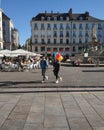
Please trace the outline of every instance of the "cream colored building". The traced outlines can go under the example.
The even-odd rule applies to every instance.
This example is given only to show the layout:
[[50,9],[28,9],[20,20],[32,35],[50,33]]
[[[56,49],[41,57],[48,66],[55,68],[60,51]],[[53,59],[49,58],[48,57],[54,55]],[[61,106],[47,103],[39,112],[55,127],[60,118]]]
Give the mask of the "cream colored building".
[[92,38],[93,28],[97,27],[96,28],[96,34],[97,40],[103,44],[104,44],[104,20],[101,20],[93,17],[89,15],[89,12],[86,12],[82,14],[74,14],[72,13],[72,9],[71,9],[67,12],[69,13],[52,13],[54,12],[49,13],[45,11],[44,13],[40,13],[33,17],[30,23],[31,23],[31,29],[32,51],[35,52],[42,54],[49,55],[51,55],[56,51],[60,52],[63,55],[70,55],[79,54],[84,47],[86,47],[86,43],[92,41]]
[[19,43],[19,34],[17,29],[15,29],[13,21],[4,13],[2,9],[0,9],[0,49],[7,49],[12,50],[16,49]]

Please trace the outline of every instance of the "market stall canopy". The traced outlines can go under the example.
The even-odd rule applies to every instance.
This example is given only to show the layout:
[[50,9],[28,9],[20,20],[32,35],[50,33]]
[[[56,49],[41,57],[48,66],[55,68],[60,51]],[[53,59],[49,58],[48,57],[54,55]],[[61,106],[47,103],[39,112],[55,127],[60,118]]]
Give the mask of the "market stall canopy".
[[6,49],[4,50],[0,50],[0,57],[6,56],[10,56],[11,55],[11,51]]
[[16,49],[18,50],[14,50],[10,53],[14,54],[21,55],[26,55],[30,53],[30,52],[27,51],[22,49]]
[[34,52],[26,51],[28,50],[19,49],[11,51],[6,49],[5,50],[1,50],[0,53],[0,57],[7,56],[8,57],[12,57],[25,56],[33,56],[40,57],[41,55]]
[[30,52],[29,50],[29,56],[37,56],[37,54],[33,52]]

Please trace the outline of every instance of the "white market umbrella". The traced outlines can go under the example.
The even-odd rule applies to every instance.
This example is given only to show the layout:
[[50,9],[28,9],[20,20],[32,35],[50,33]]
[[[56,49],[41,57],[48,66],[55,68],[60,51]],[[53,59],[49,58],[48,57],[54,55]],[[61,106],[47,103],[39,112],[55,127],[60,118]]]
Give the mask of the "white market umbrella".
[[12,54],[21,55],[25,55],[29,54],[29,52],[22,49],[16,49],[18,50],[14,50],[13,49]]
[[29,56],[37,56],[37,54],[33,52],[30,52],[29,50]]
[[11,56],[11,51],[6,49],[5,50],[1,50],[0,52],[0,56],[3,57],[4,55],[7,56]]

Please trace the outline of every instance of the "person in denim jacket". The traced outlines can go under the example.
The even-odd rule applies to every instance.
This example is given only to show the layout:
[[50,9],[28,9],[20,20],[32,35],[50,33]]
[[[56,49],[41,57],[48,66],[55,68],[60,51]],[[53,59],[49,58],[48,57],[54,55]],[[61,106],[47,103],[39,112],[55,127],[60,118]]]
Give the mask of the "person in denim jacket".
[[48,62],[45,58],[44,56],[43,56],[40,62],[41,73],[43,77],[42,83],[44,83],[47,78],[48,81],[48,76],[46,76],[46,71],[48,67]]

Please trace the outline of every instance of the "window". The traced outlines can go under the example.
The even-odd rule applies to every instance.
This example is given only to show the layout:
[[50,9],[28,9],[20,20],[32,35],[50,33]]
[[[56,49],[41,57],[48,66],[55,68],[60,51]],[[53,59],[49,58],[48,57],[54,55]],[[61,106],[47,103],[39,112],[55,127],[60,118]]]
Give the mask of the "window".
[[57,24],[54,24],[54,25],[53,29],[57,29]]
[[79,44],[82,44],[82,39],[80,37],[79,42]]
[[79,17],[79,20],[83,20],[83,17]]
[[47,25],[47,29],[50,30],[51,30],[51,27],[49,22]]
[[45,37],[44,31],[41,31],[41,37]]
[[63,17],[60,17],[60,21],[63,21]]
[[66,44],[69,44],[69,39],[66,39]]
[[50,21],[50,17],[47,17],[47,20]]
[[68,48],[65,48],[65,51],[70,51],[70,48],[66,47]]
[[85,43],[88,43],[88,38],[85,38]]
[[77,51],[76,50],[75,46],[74,48],[73,46],[73,52]]
[[70,29],[68,22],[66,25],[66,30],[69,29]]
[[44,17],[42,15],[41,20],[42,21],[44,21]]
[[57,17],[54,17],[54,21],[57,21]]
[[45,44],[45,43],[44,39],[41,39],[41,43],[44,44]]
[[38,47],[35,47],[35,52],[38,52]]
[[74,30],[73,35],[73,37],[76,37],[76,32]]
[[48,44],[50,44],[50,39],[48,39]]
[[86,30],[90,29],[89,28],[88,24],[86,24],[85,27]]
[[100,24],[98,24],[98,29],[101,30],[102,29],[102,25]]
[[34,37],[38,37],[38,34],[36,30],[34,36]]
[[47,37],[51,37],[51,31],[48,31],[47,33]]
[[88,31],[85,32],[85,37],[89,37]]
[[66,37],[69,37],[69,31],[66,31]]
[[51,52],[51,48],[47,48],[47,52]]
[[3,20],[3,26],[5,26],[5,22]]
[[79,29],[83,29],[82,24],[79,24]]
[[98,37],[101,38],[102,36],[101,32],[99,30],[98,32]]
[[63,39],[60,39],[60,44],[63,44]]
[[57,48],[53,48],[53,52],[57,52]]
[[66,21],[69,21],[69,17],[66,17]]
[[63,37],[63,31],[60,31],[60,37]]
[[84,36],[82,35],[82,31],[79,32],[79,37],[80,37]]
[[75,38],[74,40],[73,38],[73,44],[77,43],[76,42]]
[[39,43],[38,42],[36,38],[35,40],[35,44]]
[[63,48],[59,48],[59,52],[63,52]]
[[41,24],[41,29],[44,29],[44,23]]
[[73,29],[76,29],[76,24],[73,24]]
[[58,43],[57,42],[56,38],[55,40],[54,38],[54,44]]
[[45,51],[45,47],[41,47],[41,50],[42,52]]
[[93,22],[92,26],[92,30],[95,26],[95,25]]
[[53,33],[54,38],[55,37],[57,37],[57,32],[55,30]]
[[60,26],[60,30],[63,29],[63,24],[61,22]]
[[38,26],[36,22],[34,25],[34,29],[38,29]]

